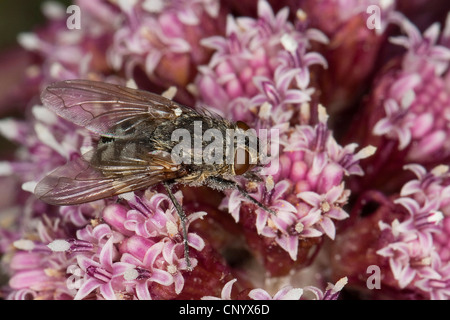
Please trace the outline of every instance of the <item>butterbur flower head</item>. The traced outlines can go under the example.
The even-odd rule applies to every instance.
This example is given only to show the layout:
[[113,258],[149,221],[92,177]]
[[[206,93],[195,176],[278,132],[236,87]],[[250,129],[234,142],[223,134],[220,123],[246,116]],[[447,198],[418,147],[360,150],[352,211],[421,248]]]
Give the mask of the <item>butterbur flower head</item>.
[[29,79],[38,79],[47,84],[51,82],[71,78],[99,77],[102,72],[108,74],[111,69],[108,65],[106,51],[119,18],[113,11],[109,4],[99,1],[88,1],[80,0],[78,5],[82,6],[83,16],[82,26],[70,30],[67,26],[67,19],[66,8],[55,2],[49,2],[43,5],[43,12],[49,22],[46,26],[33,33],[29,32],[19,34],[18,41],[20,45],[37,56],[44,68],[39,65],[33,65],[28,68],[26,75]]
[[447,72],[450,56],[450,50],[444,46],[439,44],[440,27],[437,23],[430,26],[422,35],[416,27],[402,15],[397,14],[390,17],[407,35],[389,38],[394,44],[403,46],[408,51],[402,56],[400,70],[391,71],[380,79],[380,86],[385,86],[388,82],[390,87],[386,87],[383,96],[377,96],[384,110],[385,116],[377,121],[373,129],[374,134],[398,141],[398,150],[406,150],[406,160],[410,162],[418,162],[425,163],[440,159],[445,159],[448,155],[448,148],[445,142],[445,137],[447,133],[447,116],[445,107],[448,103],[448,94],[443,75]]
[[[329,283],[325,291],[325,292],[318,288],[313,286],[308,286],[304,288],[294,288],[293,286],[287,285],[283,287],[275,293],[273,295],[262,289],[254,289],[248,292],[244,290],[236,295],[242,299],[249,298],[253,300],[303,300],[305,291],[312,294],[312,298],[316,300],[336,300],[339,296],[340,292],[348,282],[347,278],[343,277],[334,284]],[[231,296],[233,285],[238,279],[233,279],[226,283],[223,288],[221,293],[221,297],[207,296],[202,297],[202,300],[231,300]]]
[[253,125],[257,125],[259,109],[267,102],[271,109],[268,122],[264,127],[269,124],[286,122],[289,114],[293,112],[293,106],[309,100],[313,90],[307,90],[309,83],[309,66],[313,64],[321,64],[326,66],[326,62],[320,55],[305,51],[310,48],[310,41],[327,41],[326,37],[318,30],[297,31],[292,23],[288,21],[289,8],[283,8],[276,15],[266,1],[262,0],[258,2],[258,15],[257,19],[245,18],[236,18],[228,17],[225,37],[213,37],[204,39],[202,44],[215,50],[209,64],[199,68],[200,73],[196,81],[200,100],[227,117],[236,120],[244,120]]
[[352,108],[357,101],[356,96],[364,93],[371,79],[372,73],[377,70],[376,61],[386,38],[386,30],[389,24],[389,19],[396,6],[396,1],[387,0],[339,1],[329,0],[324,1],[304,0],[301,7],[302,24],[321,30],[329,39],[329,45],[314,47],[328,62],[328,68],[319,70],[314,80],[321,91],[320,101],[326,106],[330,116]]
[[[367,218],[355,225],[356,229],[349,232],[344,236],[348,242],[355,237],[367,237],[373,248],[376,252],[376,256],[369,256],[368,260],[358,262],[367,266],[373,264],[380,265],[385,276],[382,281],[384,285],[394,288],[404,289],[417,297],[436,299],[442,299],[448,287],[442,279],[448,268],[449,259],[447,245],[448,238],[447,227],[448,221],[442,212],[447,212],[448,175],[448,169],[444,166],[440,165],[429,171],[422,166],[415,164],[404,167],[416,174],[416,178],[405,183],[399,194],[392,198],[385,198],[379,194],[368,194],[363,201],[368,202],[372,201],[379,204],[379,208]],[[356,248],[346,250],[342,248],[338,250],[345,256],[351,256],[359,249]],[[371,227],[379,230],[374,234],[369,236],[367,232]],[[403,297],[399,291],[398,297]]]
[[[350,191],[345,188],[345,184],[343,180],[345,176],[362,174],[362,170],[358,164],[360,159],[370,156],[374,151],[371,146],[354,154],[357,145],[342,147],[337,144],[327,126],[328,117],[323,107],[319,107],[319,123],[314,126],[310,125],[300,125],[289,130],[287,134],[283,136],[285,146],[276,160],[278,164],[278,170],[265,178],[265,182],[258,185],[248,184],[244,186],[254,198],[276,212],[275,216],[261,208],[255,208],[254,204],[240,194],[237,190],[233,191],[223,200],[222,205],[228,209],[235,219],[250,229],[250,234],[255,232],[262,237],[263,245],[253,245],[261,250],[267,246],[271,246],[275,243],[290,256],[286,258],[285,264],[299,263],[304,262],[309,248],[313,246],[323,234],[334,240],[336,232],[335,222],[346,219],[349,215],[343,208],[348,201]],[[300,251],[298,243],[303,244]]]
[[111,64],[117,70],[123,69],[128,77],[132,78],[136,67],[141,68],[154,85],[166,87],[173,85],[183,88],[192,81],[196,73],[195,66],[206,62],[210,55],[210,51],[200,45],[200,40],[205,37],[222,33],[224,13],[220,8],[219,1],[118,1],[117,6],[124,18],[115,35],[113,45],[108,52],[108,57]]
[[[2,273],[9,277],[0,290],[0,297],[9,299],[144,300],[173,299],[334,300],[348,297],[341,293],[348,288],[361,297],[436,299],[450,299],[450,159],[448,98],[450,49],[450,15],[442,28],[435,22],[424,28],[394,9],[404,4],[401,0],[334,1],[285,1],[229,2],[214,0],[75,0],[81,12],[80,28],[62,5],[47,2],[42,8],[48,23],[34,31],[19,34],[18,42],[31,58],[23,79],[22,116],[0,119],[0,134],[18,146],[3,154],[0,164],[0,189],[8,187],[8,199],[0,199],[0,250]],[[241,175],[225,175],[210,180],[205,172],[193,183],[180,184],[193,167],[181,163],[176,178],[146,188],[137,190],[137,181],[130,181],[129,192],[81,204],[56,206],[45,203],[33,194],[38,182],[53,169],[97,151],[103,160],[102,146],[120,153],[115,147],[134,147],[127,139],[156,137],[149,132],[129,131],[122,137],[122,121],[107,134],[73,124],[38,103],[39,93],[51,82],[70,79],[95,80],[147,90],[201,110],[198,117],[207,122],[213,116],[233,123],[243,120],[258,136],[258,165]],[[150,109],[130,119],[153,121],[148,128],[159,126],[162,115],[150,101],[137,103]],[[101,100],[107,107],[127,114],[136,110],[131,102]],[[368,267],[379,267],[381,290],[369,290]],[[73,179],[85,178],[86,171],[99,169],[93,160],[88,170],[73,172]],[[171,116],[175,126],[187,114],[176,108]],[[95,181],[111,180],[110,171],[102,169]],[[124,176],[134,178],[135,168],[124,166]],[[424,13],[423,1],[415,1],[411,6]],[[56,188],[70,182],[70,177],[61,177]],[[69,109],[78,97],[74,95],[64,106]],[[148,159],[144,155],[131,159],[143,163]],[[150,143],[156,149],[174,147]],[[79,101],[81,110],[91,101]],[[235,183],[235,189],[222,189]],[[218,178],[233,180],[220,183]]]

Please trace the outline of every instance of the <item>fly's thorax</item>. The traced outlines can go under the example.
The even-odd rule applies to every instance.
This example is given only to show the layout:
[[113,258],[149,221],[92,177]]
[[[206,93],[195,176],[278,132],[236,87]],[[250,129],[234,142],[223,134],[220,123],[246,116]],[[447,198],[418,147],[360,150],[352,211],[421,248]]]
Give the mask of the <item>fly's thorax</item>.
[[194,116],[186,116],[178,118],[176,125],[171,125],[174,130],[171,132],[171,140],[174,145],[171,150],[172,160],[176,163],[200,166],[197,171],[203,166],[207,172],[219,171],[221,172],[225,171],[233,175],[241,175],[258,164],[259,157],[258,152],[259,139],[257,138],[256,131],[249,128],[244,122],[231,123],[225,120],[211,117],[203,117],[197,114]]

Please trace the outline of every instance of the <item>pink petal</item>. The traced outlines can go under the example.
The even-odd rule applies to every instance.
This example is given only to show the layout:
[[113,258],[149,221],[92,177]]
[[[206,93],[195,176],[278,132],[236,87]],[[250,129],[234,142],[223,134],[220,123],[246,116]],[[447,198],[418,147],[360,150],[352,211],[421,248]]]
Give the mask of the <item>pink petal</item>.
[[147,267],[152,267],[156,259],[162,251],[164,246],[164,244],[163,242],[159,242],[154,244],[147,250],[143,260],[143,265]]
[[156,282],[165,286],[168,286],[172,284],[174,280],[173,276],[169,273],[165,271],[158,269],[154,269],[152,272],[152,276],[148,279],[155,282]]
[[298,236],[290,236],[282,235],[274,240],[286,251],[288,252],[292,260],[295,261],[297,260],[298,246]]
[[[302,70],[300,69],[290,69],[290,70],[286,72],[282,69],[281,68],[276,70],[278,71],[278,70],[282,71],[283,70],[282,74],[277,77],[277,75],[275,76],[276,80],[276,86],[278,91],[280,92],[284,92],[291,91],[287,89],[289,88],[293,78]],[[295,91],[299,91],[297,90],[292,90]]]
[[[289,290],[281,290],[274,296],[274,300],[275,299],[279,298],[281,300],[299,300],[303,294],[303,289],[299,288],[290,288],[290,286],[288,286]],[[281,292],[282,292],[280,295],[278,294]]]
[[[328,44],[329,42],[329,40],[327,36],[321,31],[317,29],[309,28],[311,29],[306,30],[305,34],[308,39],[324,44]],[[326,68],[328,67],[326,63],[324,66]]]
[[293,90],[288,90],[285,95],[283,101],[285,103],[297,103],[299,104],[311,100],[311,97],[307,94],[302,91],[295,89],[291,89]]
[[261,289],[257,288],[259,289],[254,289],[249,292],[248,295],[251,299],[256,300],[272,300],[272,298],[265,290]]
[[199,251],[203,250],[205,243],[203,239],[201,237],[194,233],[190,233],[189,232],[188,237],[189,246]]
[[324,232],[330,239],[334,240],[336,231],[335,226],[331,219],[326,217],[323,217],[322,221],[319,224],[322,228]]
[[320,64],[326,69],[328,66],[327,60],[319,53],[315,52],[309,52],[303,57],[305,65],[308,66],[312,65],[313,64]]
[[261,210],[258,209],[257,211],[256,226],[258,234],[260,234],[261,235],[263,230],[266,225],[268,217],[269,217],[269,213],[268,213],[264,210],[261,209]]
[[227,299],[231,299],[231,293],[233,284],[237,281],[237,279],[233,279],[233,280],[228,281],[224,286],[221,293],[221,297],[223,300]]
[[49,283],[50,281],[49,277],[45,273],[41,268],[36,270],[30,270],[17,272],[9,281],[9,286],[14,289],[29,288],[35,288],[41,286],[45,283]]
[[390,258],[389,261],[389,265],[390,263],[391,270],[395,278],[398,280],[400,276],[402,269],[403,266],[401,262],[400,263],[400,259]]
[[307,203],[314,207],[319,207],[320,204],[322,200],[322,197],[316,193],[314,192],[309,191],[305,191],[298,194],[297,193],[297,197],[301,199]]
[[94,290],[101,286],[102,283],[96,279],[95,278],[91,278],[83,282],[80,288],[74,298],[74,300],[81,300]]
[[118,276],[123,275],[126,271],[131,269],[135,267],[136,265],[124,262],[115,262],[113,265],[113,276]]
[[399,204],[405,208],[411,215],[413,215],[420,211],[420,208],[417,202],[414,200],[410,198],[405,198],[400,198],[395,200],[394,203]]
[[112,286],[112,285],[111,281],[100,286],[100,292],[103,297],[107,300],[117,300],[117,296],[116,296]]
[[277,198],[282,198],[285,193],[290,187],[290,183],[286,180],[281,180],[283,181],[278,182],[274,188],[271,198],[274,200],[279,199]]
[[403,150],[404,149],[410,144],[411,140],[411,131],[408,129],[410,128],[397,128],[396,131],[399,141],[399,150]]
[[424,31],[423,36],[426,39],[430,41],[428,42],[432,45],[436,44],[437,41],[440,33],[440,24],[439,22],[435,22]]
[[426,175],[427,171],[424,167],[418,164],[408,164],[403,167],[403,169],[412,171],[417,177],[417,178],[421,179]]
[[430,54],[429,52],[430,57],[434,58],[434,59],[446,61],[450,60],[450,49],[443,46],[435,46],[430,49]]
[[383,118],[376,123],[372,131],[374,135],[383,135],[390,132],[392,130],[393,126],[389,118]]
[[101,265],[93,260],[82,255],[78,255],[77,258],[77,263],[80,267],[82,270],[86,271],[88,267],[93,266],[97,267],[101,267]]
[[407,92],[413,89],[422,82],[422,78],[420,75],[416,74],[408,74],[406,75],[401,77],[392,85],[390,89],[390,93],[393,98],[398,101],[401,101]]
[[184,286],[184,281],[185,283],[184,277],[180,274],[182,273],[178,272],[173,276],[175,286],[175,290],[176,294],[179,294],[182,290]]
[[400,274],[398,279],[400,288],[404,288],[413,280],[416,275],[416,270],[412,269],[414,268],[407,267],[405,268],[404,268]]
[[103,223],[99,225],[94,228],[92,233],[94,237],[100,240],[104,238],[105,237],[110,236],[112,235],[112,231],[109,225]]
[[337,220],[341,220],[345,219],[349,217],[349,214],[344,210],[340,208],[335,208],[326,213],[326,215],[330,218]]
[[113,237],[111,237],[104,245],[100,253],[99,257],[100,263],[104,268],[111,269],[112,267],[112,260],[114,251],[113,244]]
[[275,18],[273,11],[271,7],[267,1],[258,1],[257,11],[258,15],[258,17],[265,19],[268,22],[270,22],[274,20]]
[[139,300],[152,300],[147,283],[147,281],[141,281],[143,282],[138,282],[136,285],[136,294]]
[[400,195],[403,197],[422,191],[420,183],[418,180],[413,180],[408,182],[402,187]]

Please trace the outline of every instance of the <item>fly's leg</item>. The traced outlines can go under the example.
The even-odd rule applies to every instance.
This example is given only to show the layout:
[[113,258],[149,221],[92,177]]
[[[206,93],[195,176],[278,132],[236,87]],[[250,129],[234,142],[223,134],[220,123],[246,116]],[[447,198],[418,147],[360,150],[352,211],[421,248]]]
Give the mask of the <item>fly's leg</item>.
[[266,206],[254,198],[243,188],[240,185],[233,181],[224,179],[219,177],[210,177],[208,180],[208,185],[213,188],[220,190],[229,189],[238,189],[241,194],[247,199],[262,209],[271,214],[276,215],[276,212]]
[[163,184],[167,192],[169,197],[174,205],[178,214],[179,215],[182,228],[183,235],[184,253],[184,258],[185,256],[188,271],[192,271],[192,268],[191,263],[189,257],[189,244],[187,236],[186,223],[187,218],[181,206],[177,200],[176,199],[171,190],[170,186],[167,182],[163,182]]

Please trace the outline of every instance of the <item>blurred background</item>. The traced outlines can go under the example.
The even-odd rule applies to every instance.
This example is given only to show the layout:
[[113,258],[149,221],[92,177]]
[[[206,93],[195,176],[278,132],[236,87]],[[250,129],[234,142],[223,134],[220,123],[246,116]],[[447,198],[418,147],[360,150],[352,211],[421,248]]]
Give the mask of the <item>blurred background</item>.
[[[12,116],[18,116],[17,111],[19,101],[12,101],[11,94],[15,86],[22,78],[31,56],[19,49],[19,45],[17,41],[17,36],[22,32],[28,32],[34,30],[45,23],[45,18],[42,13],[42,4],[49,0],[2,0],[0,3],[0,100],[0,118]],[[13,148],[12,144],[0,135],[0,157],[7,156]],[[53,2],[58,2],[66,6],[70,4],[71,0],[56,0]]]

